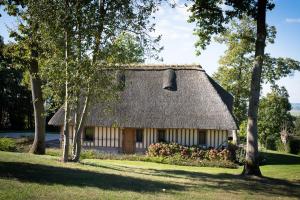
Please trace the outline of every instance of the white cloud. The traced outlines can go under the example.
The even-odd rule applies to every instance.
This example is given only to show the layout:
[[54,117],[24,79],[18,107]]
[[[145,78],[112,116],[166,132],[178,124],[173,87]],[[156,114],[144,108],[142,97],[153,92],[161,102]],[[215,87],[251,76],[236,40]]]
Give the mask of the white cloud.
[[[193,36],[193,31],[194,25],[187,22],[188,16],[189,16],[188,7],[183,4],[180,4],[178,0],[173,0],[176,4],[175,8],[171,8],[169,4],[164,4],[160,6],[159,10],[156,14],[156,30],[154,34],[155,35],[162,35],[162,44],[168,41],[169,42],[176,40],[182,40],[191,39]],[[189,42],[194,43],[194,40]],[[164,44],[164,46],[168,46],[166,45]]]
[[300,23],[300,18],[286,18],[285,22],[286,21],[288,23]]
[[189,8],[184,5],[179,5],[175,7],[175,8],[177,12],[180,16],[184,17],[185,20],[187,20],[190,14],[188,10],[188,9]]

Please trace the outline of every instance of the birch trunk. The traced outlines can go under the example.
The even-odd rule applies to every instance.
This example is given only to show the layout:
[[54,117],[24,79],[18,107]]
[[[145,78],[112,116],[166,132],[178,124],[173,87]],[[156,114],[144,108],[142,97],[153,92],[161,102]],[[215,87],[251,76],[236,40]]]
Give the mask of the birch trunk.
[[[66,56],[65,73],[66,77],[65,86],[65,96],[64,113],[64,126],[63,133],[63,151],[62,160],[63,162],[67,162],[68,161],[69,149],[69,110],[68,97],[69,99],[68,92],[68,64],[67,59],[68,55],[68,51],[66,49]],[[66,45],[68,45],[67,43],[66,41]],[[67,33],[66,36],[67,38]]]
[[238,145],[238,131],[237,130],[233,130],[232,133],[232,138],[233,140],[232,139],[233,144]]
[[[73,145],[72,154],[72,161],[76,162],[79,161],[81,150],[82,145],[81,142],[82,134],[84,130],[85,122],[86,124],[87,111],[89,107],[90,99],[90,88],[88,88],[87,95],[86,95],[84,104],[83,109],[81,113],[81,117],[78,125],[76,121],[76,128],[73,141],[74,141]],[[104,20],[106,12],[105,7],[105,0],[98,0],[98,10],[99,14],[98,21],[98,25],[95,34],[95,43],[93,51],[92,65],[96,64],[96,62],[99,56],[100,52],[100,46],[101,38],[104,26]],[[77,112],[76,117],[77,118],[78,117],[78,113]]]
[[263,64],[264,54],[266,35],[266,0],[258,0],[258,13],[256,21],[257,21],[257,35],[255,51],[255,58],[254,65],[252,73],[251,86],[250,94],[248,115],[247,134],[247,139],[246,160],[243,172],[244,175],[250,175],[261,176],[261,172],[259,167],[258,156],[259,152],[258,151],[258,135],[257,122],[258,108],[259,104],[261,76]]
[[65,3],[65,8],[67,13],[66,18],[66,25],[64,30],[65,38],[64,37],[65,43],[65,95],[64,114],[64,119],[63,142],[63,149],[62,160],[63,162],[67,162],[68,161],[69,149],[69,105],[68,83],[68,75],[69,77],[68,70],[68,53],[69,46],[68,42],[69,38],[68,31],[68,2],[69,4],[68,0],[66,0]]
[[77,162],[79,161],[81,150],[82,144],[81,142],[82,134],[84,130],[84,126],[86,121],[87,113],[87,109],[89,106],[89,94],[88,94],[85,99],[84,106],[82,111],[80,120],[78,126],[79,127],[75,130],[74,139],[73,149],[72,156],[72,161]]

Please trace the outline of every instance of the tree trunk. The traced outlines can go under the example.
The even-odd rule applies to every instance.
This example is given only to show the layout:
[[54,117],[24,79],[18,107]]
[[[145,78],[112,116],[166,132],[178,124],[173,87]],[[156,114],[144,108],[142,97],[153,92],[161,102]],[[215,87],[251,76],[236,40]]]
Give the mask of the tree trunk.
[[65,18],[66,24],[64,30],[65,39],[64,37],[65,46],[65,94],[64,115],[64,119],[63,142],[63,147],[62,162],[66,162],[68,161],[69,149],[69,105],[68,83],[68,75],[69,77],[68,70],[69,43],[68,26],[68,21],[69,15],[68,17],[69,5],[69,1],[67,0],[65,0],[65,9],[66,13],[67,13]]
[[64,108],[65,106],[64,112],[65,110],[64,118],[63,135],[63,149],[62,162],[66,162],[68,161],[69,149],[69,109],[68,102],[66,99],[65,104]]
[[237,130],[233,130],[232,133],[232,140],[233,138],[232,142],[233,144],[238,145],[238,135]]
[[79,122],[78,127],[76,131],[74,136],[74,140],[73,141],[75,142],[73,146],[72,157],[72,161],[77,162],[79,161],[81,150],[81,145],[82,147],[81,141],[82,135],[84,128],[85,123],[87,115],[87,109],[89,106],[90,97],[89,96],[89,90],[85,100],[83,109],[81,113],[81,117]]
[[257,36],[255,50],[255,58],[254,65],[252,73],[251,86],[249,102],[248,118],[247,131],[247,139],[246,160],[243,172],[244,175],[251,175],[260,176],[262,175],[259,167],[258,154],[259,154],[258,149],[258,135],[257,122],[258,108],[259,104],[261,76],[263,64],[264,54],[266,35],[266,0],[258,0],[258,12],[256,20],[257,22]]
[[[76,162],[79,160],[81,151],[81,139],[87,115],[87,111],[89,107],[90,95],[90,87],[87,92],[86,98],[85,100],[83,109],[81,113],[81,117],[78,126],[76,122],[76,126],[77,128],[75,131],[74,137],[73,141],[74,141],[73,145],[72,154],[72,161]],[[98,0],[98,13],[99,11],[98,20],[97,30],[95,33],[95,46],[94,44],[92,63],[94,65],[100,55],[100,46],[101,38],[104,26],[104,20],[106,12],[105,7],[105,0]]]
[[40,78],[38,74],[38,63],[35,59],[31,64],[30,69],[31,89],[32,93],[32,97],[34,112],[35,128],[35,132],[34,141],[30,150],[30,153],[39,154],[45,154],[45,118],[44,107],[43,103],[44,103],[42,96],[42,88],[41,90],[42,83]]

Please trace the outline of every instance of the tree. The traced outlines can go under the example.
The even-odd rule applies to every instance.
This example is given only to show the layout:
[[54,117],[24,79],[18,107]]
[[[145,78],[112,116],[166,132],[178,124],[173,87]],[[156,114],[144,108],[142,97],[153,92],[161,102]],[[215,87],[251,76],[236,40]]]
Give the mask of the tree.
[[295,134],[296,136],[300,136],[300,117],[298,116],[297,115],[295,122]]
[[[45,54],[44,69],[47,79],[47,85],[53,88],[59,88],[57,93],[65,95],[64,102],[65,119],[64,122],[64,146],[63,161],[66,162],[68,157],[68,123],[72,123],[74,127],[72,154],[72,161],[78,161],[81,149],[81,135],[83,131],[90,106],[100,102],[106,101],[111,102],[117,98],[117,94],[118,88],[115,79],[115,74],[111,73],[111,69],[117,69],[122,70],[118,63],[127,63],[143,61],[144,49],[151,49],[149,52],[159,51],[161,49],[156,45],[160,38],[152,38],[148,32],[154,30],[149,20],[159,1],[122,1],[107,1],[103,0],[93,1],[67,1],[50,3],[46,0],[44,1],[39,1],[35,3],[35,14],[39,16],[41,29],[44,30],[43,40],[48,50]],[[64,84],[65,91],[60,90]],[[43,13],[38,8],[43,7]],[[49,16],[44,13],[53,13]],[[142,44],[145,48],[139,49]],[[60,73],[63,68],[65,73]],[[58,96],[58,94],[54,94],[51,96]],[[122,50],[122,54],[118,53]]]
[[21,69],[13,68],[12,65],[11,58],[4,55],[5,50],[8,46],[4,44],[2,37],[0,35],[0,129],[5,129],[20,130],[32,127],[31,123],[32,113],[32,107],[30,106],[31,102],[30,98],[31,98],[30,92],[27,88],[23,83],[23,72]]
[[252,0],[245,0],[241,1],[231,0],[227,0],[223,3],[227,6],[225,8],[221,5],[219,0],[208,1],[201,0],[195,1],[190,9],[192,13],[189,20],[191,22],[196,22],[196,26],[195,33],[199,38],[198,42],[195,45],[201,49],[203,49],[210,43],[212,34],[218,34],[223,32],[227,29],[225,25],[229,23],[230,19],[238,18],[240,19],[245,14],[253,18],[256,22],[256,28],[257,28],[255,40],[255,57],[253,65],[251,80],[248,116],[247,141],[246,159],[243,174],[248,175],[255,175],[260,176],[261,174],[258,162],[258,149],[257,116],[260,91],[261,75],[264,58],[264,54],[266,35],[266,9],[270,10],[274,8],[274,4],[270,1],[264,0],[260,0],[256,1]]
[[259,137],[260,143],[264,145],[267,148],[273,148],[274,151],[276,147],[275,141],[280,140],[280,133],[283,126],[287,129],[288,133],[293,131],[295,118],[290,114],[291,106],[288,99],[289,96],[287,91],[284,87],[278,88],[280,87],[276,86],[271,89],[273,90],[260,100],[259,111],[258,129],[260,133]]
[[[226,44],[227,48],[224,55],[220,58],[219,62],[220,66],[217,71],[213,76],[225,89],[232,93],[234,97],[233,112],[237,120],[239,127],[242,123],[244,125],[247,118],[247,103],[249,99],[251,76],[252,63],[254,62],[255,44],[254,44],[256,33],[256,26],[254,20],[247,16],[243,16],[240,20],[231,20],[228,29],[215,38],[217,42]],[[296,70],[299,70],[299,62],[289,58],[275,58],[268,54],[265,54],[265,60],[262,72],[262,76],[261,83],[270,83],[275,87],[275,81],[281,78],[291,74]],[[267,29],[266,45],[275,43],[276,31],[275,27],[269,26]]]
[[1,4],[6,6],[5,8],[9,15],[16,16],[20,17],[20,23],[17,30],[11,31],[10,36],[13,37],[17,44],[11,45],[10,44],[10,48],[6,52],[11,55],[14,65],[18,65],[20,67],[29,71],[31,83],[32,101],[34,110],[35,128],[35,135],[33,144],[30,150],[31,153],[40,154],[45,154],[45,128],[44,103],[42,92],[42,81],[39,74],[39,56],[40,52],[39,43],[40,38],[39,29],[39,22],[32,11],[31,6],[32,2],[28,1],[21,1],[2,1]]

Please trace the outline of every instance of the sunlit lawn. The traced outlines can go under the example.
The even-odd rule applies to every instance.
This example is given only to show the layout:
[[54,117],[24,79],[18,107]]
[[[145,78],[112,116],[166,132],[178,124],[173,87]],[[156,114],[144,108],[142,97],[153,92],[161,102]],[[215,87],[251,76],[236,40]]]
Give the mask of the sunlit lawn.
[[243,168],[235,169],[209,168],[207,167],[192,167],[168,165],[148,162],[116,160],[95,160],[87,159],[82,161],[82,163],[70,163],[64,164],[57,161],[58,157],[46,156],[39,156],[27,154],[17,153],[0,152],[0,199],[74,199],[184,199],[188,200],[193,199],[300,199],[300,157],[291,155],[280,154],[273,152],[267,153],[267,161],[271,164],[260,167],[265,178],[245,178],[239,175]]

